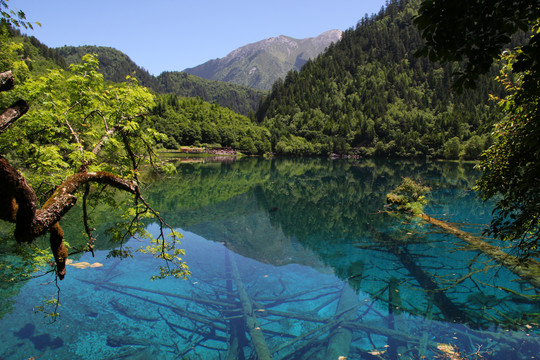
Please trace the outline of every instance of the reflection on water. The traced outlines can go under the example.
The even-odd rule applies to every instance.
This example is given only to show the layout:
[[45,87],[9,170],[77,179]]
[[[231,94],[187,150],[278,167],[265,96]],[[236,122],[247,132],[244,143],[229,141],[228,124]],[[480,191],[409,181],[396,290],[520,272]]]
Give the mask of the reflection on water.
[[[336,359],[343,355],[350,359],[431,359],[436,358],[535,359],[540,352],[540,338],[538,330],[539,302],[537,289],[477,251],[468,250],[462,242],[419,221],[383,213],[385,194],[407,176],[422,180],[434,190],[426,213],[458,224],[462,229],[479,234],[489,220],[490,208],[477,199],[470,190],[478,174],[470,166],[450,163],[248,159],[232,163],[182,164],[176,177],[156,181],[150,188],[150,199],[169,223],[185,234],[182,244],[193,276],[187,281],[168,279],[150,282],[160,263],[139,254],[132,260],[106,259],[106,251],[98,251],[95,258],[85,255],[77,262],[102,263],[103,267],[71,268],[61,285],[61,319],[52,325],[31,310],[45,298],[56,296],[56,288],[41,278],[27,283],[13,300],[13,310],[0,320],[4,340],[0,346],[0,359],[56,358],[61,359]],[[133,239],[129,245],[137,248],[140,244]],[[150,231],[157,231],[156,225],[150,225]]]

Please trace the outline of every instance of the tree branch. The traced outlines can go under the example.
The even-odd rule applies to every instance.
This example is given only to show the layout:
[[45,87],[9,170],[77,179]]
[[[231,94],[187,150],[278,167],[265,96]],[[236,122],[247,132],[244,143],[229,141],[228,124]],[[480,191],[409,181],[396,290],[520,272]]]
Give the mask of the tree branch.
[[19,100],[10,107],[3,112],[0,116],[0,134],[2,134],[7,128],[28,111],[29,107],[27,103],[23,100]]
[[[0,116],[0,135],[14,122],[28,111],[29,107],[27,103],[23,100],[19,100],[10,107],[3,112]],[[7,91],[11,90],[14,86],[15,81],[13,75],[11,71],[7,71],[0,74],[0,92]]]
[[14,86],[14,79],[11,69],[7,71],[2,73],[0,73],[0,91],[7,91],[11,90]]
[[136,197],[140,196],[138,184],[132,181],[123,179],[113,174],[105,172],[83,172],[75,174],[62,183],[40,209],[37,211],[37,198],[33,190],[24,177],[16,169],[12,167],[6,159],[0,156],[0,204],[0,219],[16,223],[15,234],[16,241],[30,243],[37,237],[49,232],[51,248],[57,265],[58,276],[62,279],[65,274],[65,264],[68,254],[63,242],[64,233],[58,222],[77,202],[75,194],[82,185],[93,183],[104,184],[135,195]]
[[108,128],[105,134],[96,145],[92,150],[93,155],[97,155],[100,151],[106,139],[107,139],[116,131],[116,127],[113,127],[109,129]]
[[76,203],[76,199],[75,194],[79,187],[90,182],[109,185],[117,189],[125,191],[135,195],[139,196],[139,188],[137,183],[123,179],[116,175],[106,172],[81,172],[72,176],[59,186],[50,198],[45,203],[39,211],[36,217],[36,226],[34,230],[34,235],[39,236],[48,230],[52,225],[60,220]]
[[[11,208],[2,219],[16,223],[15,236],[18,242],[31,242],[35,237],[28,237],[27,229],[31,228],[34,220],[37,209],[37,198],[33,190],[22,175],[14,168],[12,167],[6,159],[0,156],[0,190],[1,188],[0,197],[2,202],[4,202],[4,206],[11,204]],[[10,211],[12,215],[16,213],[16,218],[8,216]]]

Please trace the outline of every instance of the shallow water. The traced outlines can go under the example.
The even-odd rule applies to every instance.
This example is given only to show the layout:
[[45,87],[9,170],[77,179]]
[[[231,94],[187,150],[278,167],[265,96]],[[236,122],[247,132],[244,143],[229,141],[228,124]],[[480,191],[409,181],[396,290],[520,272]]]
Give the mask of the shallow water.
[[[464,230],[479,234],[489,221],[491,207],[477,199],[471,189],[478,175],[471,166],[452,163],[386,162],[339,160],[248,159],[231,163],[182,164],[176,177],[158,180],[148,190],[150,200],[166,219],[184,235],[182,243],[192,275],[188,280],[170,279],[151,281],[150,276],[157,273],[160,262],[141,254],[126,260],[108,259],[106,249],[78,258],[74,262],[102,263],[103,267],[80,269],[70,266],[66,278],[60,284],[60,318],[52,324],[34,309],[45,299],[55,298],[58,289],[49,277],[28,281],[14,298],[2,300],[13,304],[13,309],[0,320],[2,335],[0,359],[252,359],[270,354],[273,359],[376,359],[468,358],[503,359],[535,359],[540,352],[540,335],[537,324],[540,311],[536,289],[484,255],[466,248],[463,242],[421,222],[384,213],[384,197],[405,175],[421,180],[433,189],[427,214],[456,223]],[[132,239],[128,245],[138,248],[142,243]],[[149,231],[158,232],[158,225],[150,224]]]

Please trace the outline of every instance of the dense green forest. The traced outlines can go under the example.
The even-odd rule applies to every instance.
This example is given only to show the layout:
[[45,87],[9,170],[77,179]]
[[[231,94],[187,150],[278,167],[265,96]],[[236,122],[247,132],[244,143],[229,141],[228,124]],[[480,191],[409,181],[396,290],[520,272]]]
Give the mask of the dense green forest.
[[66,68],[67,66],[66,60],[56,50],[45,45],[36,38],[31,36],[22,35],[19,29],[10,28],[2,30],[4,39],[5,42],[10,38],[17,43],[22,44],[22,49],[20,54],[20,58],[24,59],[29,71],[35,74],[41,75],[51,69]]
[[412,20],[417,13],[419,1],[392,1],[380,14],[362,18],[355,28],[345,31],[341,41],[333,45],[315,60],[307,62],[300,72],[291,71],[284,80],[274,84],[271,94],[264,99],[257,113],[257,119],[272,132],[272,147],[278,154],[327,154],[332,152],[340,154],[352,153],[370,156],[458,158],[474,159],[492,143],[489,134],[492,124],[499,119],[495,104],[488,100],[489,94],[498,94],[500,90],[493,80],[495,71],[480,79],[476,90],[469,90],[460,95],[451,90],[453,74],[459,68],[457,64],[440,65],[413,54],[424,44]]
[[216,103],[224,107],[228,107],[238,113],[248,116],[252,114],[257,108],[261,99],[266,93],[265,91],[252,89],[247,87],[226,82],[205,79],[182,72],[173,71],[171,72],[163,72],[157,78],[162,87],[162,93],[171,93],[185,97],[199,97],[208,102],[212,103]]
[[115,48],[95,46],[65,46],[53,50],[69,64],[80,62],[82,56],[88,53],[93,53],[97,55],[100,61],[100,71],[104,76],[105,80],[116,82],[124,81],[127,75],[135,75],[141,85],[147,87],[160,94],[172,93],[184,97],[199,97],[206,101],[228,107],[237,112],[246,116],[255,111],[261,98],[265,92],[242,86],[219,81],[209,80],[182,72],[174,71],[164,72],[157,76],[153,76],[146,70],[138,66],[125,54]]
[[155,128],[159,131],[168,135],[168,139],[162,143],[167,148],[173,149],[183,145],[202,145],[235,148],[247,154],[263,154],[271,151],[270,134],[266,128],[256,125],[248,118],[235,112],[230,109],[206,102],[199,98],[183,98],[170,94],[160,96],[153,111],[152,120]]

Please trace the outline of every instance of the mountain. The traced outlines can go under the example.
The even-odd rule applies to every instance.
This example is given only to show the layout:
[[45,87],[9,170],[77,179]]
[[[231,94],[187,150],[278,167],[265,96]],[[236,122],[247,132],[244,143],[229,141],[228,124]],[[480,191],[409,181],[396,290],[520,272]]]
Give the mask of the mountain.
[[98,57],[100,64],[99,70],[106,80],[116,82],[124,81],[126,76],[134,73],[140,84],[151,89],[157,93],[171,93],[186,97],[200,97],[204,100],[212,103],[216,103],[224,107],[228,107],[240,114],[247,115],[256,110],[261,98],[265,93],[261,91],[238,85],[223,82],[204,79],[196,76],[181,72],[164,72],[157,77],[152,75],[132,61],[126,54],[114,48],[97,46],[65,46],[54,50],[69,64],[79,62],[84,54],[95,53]]
[[501,96],[501,89],[493,80],[498,69],[478,81],[476,90],[465,91],[461,96],[450,89],[456,72],[461,69],[457,63],[441,65],[413,54],[424,45],[422,39],[412,20],[419,7],[420,0],[392,0],[379,14],[361,19],[355,27],[344,32],[341,41],[331,45],[325,53],[306,63],[299,72],[290,71],[285,78],[275,83],[270,94],[260,105],[256,119],[271,130],[273,150],[279,154],[354,154],[362,156],[445,158],[477,158],[481,151],[493,143],[490,136],[491,126],[500,114],[494,102],[489,100],[489,94]]
[[239,85],[229,83],[225,82],[206,79],[183,72],[174,71],[172,72],[164,72],[157,76],[160,87],[162,93],[171,93],[185,97],[199,97],[208,102],[213,103],[217,103],[223,107],[227,107],[236,112],[246,116],[256,111],[261,99],[266,93],[266,92]]
[[310,59],[314,58],[321,53],[332,43],[338,42],[342,35],[342,30],[330,30],[314,38],[298,39],[285,36],[280,36],[267,39],[241,47],[233,51],[223,58],[211,60],[201,65],[183,70],[185,72],[208,79],[228,82],[263,90],[269,90],[278,78],[283,78],[289,70],[299,70]]
[[116,82],[121,82],[125,81],[127,75],[131,75],[135,72],[135,76],[141,85],[152,89],[157,92],[162,92],[160,85],[156,78],[147,71],[140,67],[125,54],[115,48],[99,46],[67,46],[56,48],[57,53],[63,57],[68,64],[80,62],[82,57],[86,54],[91,53],[98,55],[99,65],[99,70],[103,75],[105,80]]

